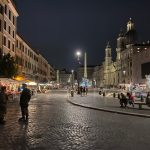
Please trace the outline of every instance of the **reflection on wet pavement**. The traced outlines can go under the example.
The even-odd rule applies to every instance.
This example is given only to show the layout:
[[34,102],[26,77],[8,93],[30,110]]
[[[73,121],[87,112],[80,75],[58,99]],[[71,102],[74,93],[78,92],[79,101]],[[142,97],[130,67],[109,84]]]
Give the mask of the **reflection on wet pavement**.
[[96,111],[78,107],[72,105],[66,101],[67,93],[53,92],[49,94],[42,94],[38,95],[37,99],[31,100],[29,108],[30,115],[28,123],[18,122],[18,118],[20,117],[20,110],[18,102],[13,103],[9,103],[7,117],[7,121],[4,126],[0,125],[0,150],[26,150],[31,149],[40,150],[44,149],[45,150],[96,150],[115,149],[113,150],[148,149],[150,146],[149,139],[150,139],[149,128],[150,121],[149,119],[126,116]]

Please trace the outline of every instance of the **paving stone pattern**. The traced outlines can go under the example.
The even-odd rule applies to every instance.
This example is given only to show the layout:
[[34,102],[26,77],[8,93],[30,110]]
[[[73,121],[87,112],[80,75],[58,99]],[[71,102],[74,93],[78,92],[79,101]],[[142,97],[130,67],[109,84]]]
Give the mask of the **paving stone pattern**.
[[12,102],[8,104],[8,111],[5,125],[0,125],[0,150],[109,150],[107,149],[116,150],[149,150],[150,146],[150,141],[149,143],[150,135],[150,119],[146,118],[142,118],[129,116],[125,116],[117,114],[113,114],[105,112],[96,111],[71,105],[71,104],[66,101],[67,97],[66,92],[52,92],[48,94],[41,94],[37,96],[37,98],[32,99],[30,103],[29,110],[30,114],[28,123],[21,123],[17,121],[20,116],[20,110],[18,102]]

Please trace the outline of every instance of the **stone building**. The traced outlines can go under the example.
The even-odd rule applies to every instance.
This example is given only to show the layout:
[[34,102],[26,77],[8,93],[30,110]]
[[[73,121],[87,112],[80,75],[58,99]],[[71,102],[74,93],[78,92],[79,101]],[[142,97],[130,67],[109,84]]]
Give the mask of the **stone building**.
[[17,18],[19,15],[17,11],[16,7],[13,1],[14,0],[0,0],[0,60],[5,54],[10,53],[10,55],[16,59],[16,62],[19,70],[18,71],[18,75],[15,79],[22,79],[40,82],[48,82],[54,79],[55,79],[55,72],[53,68],[48,62],[40,53],[40,52],[32,48],[21,36],[17,34]]
[[61,69],[63,70],[59,70],[59,84],[63,87],[69,85],[70,87],[73,83],[73,74],[65,69]]
[[133,63],[132,68],[132,77],[133,81],[131,81],[135,84],[145,84],[146,82],[146,75],[150,75],[150,45],[149,40],[147,43],[137,44],[134,45],[133,54],[132,65]]
[[44,57],[36,50],[30,47],[27,43],[21,36],[17,34],[16,37],[17,40],[16,45],[16,62],[19,68],[18,75],[24,77],[24,78],[32,81],[41,82],[48,82],[54,80],[54,69],[52,67]]
[[[145,83],[145,79],[144,74],[142,68],[143,65],[148,66],[150,61],[150,57],[149,53],[150,45],[149,43],[143,44],[138,42],[137,33],[133,22],[131,18],[130,19],[127,24],[127,29],[125,33],[121,30],[117,39],[116,57],[114,62],[113,60],[112,62],[112,50],[110,44],[108,43],[105,50],[105,61],[103,62],[104,74],[103,82],[106,87],[126,86],[131,85],[129,84]],[[147,73],[149,74],[148,70]]]
[[16,9],[16,7],[13,1],[11,0],[1,0],[0,3],[0,54],[1,56],[10,52],[11,56],[15,57],[16,38],[17,26],[17,18],[19,15]]

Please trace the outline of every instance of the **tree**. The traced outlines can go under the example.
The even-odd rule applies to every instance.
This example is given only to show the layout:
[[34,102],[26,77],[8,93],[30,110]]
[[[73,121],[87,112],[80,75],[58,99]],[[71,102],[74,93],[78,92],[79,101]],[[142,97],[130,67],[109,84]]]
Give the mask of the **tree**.
[[8,54],[4,55],[0,61],[0,76],[7,77],[7,78],[11,78],[15,76],[16,75],[18,71],[17,66],[14,59],[10,54],[9,52]]

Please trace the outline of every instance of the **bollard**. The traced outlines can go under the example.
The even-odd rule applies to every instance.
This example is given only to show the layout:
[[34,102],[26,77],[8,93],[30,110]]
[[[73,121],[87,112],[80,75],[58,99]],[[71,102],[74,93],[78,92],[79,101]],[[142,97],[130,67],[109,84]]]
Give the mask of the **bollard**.
[[105,96],[105,92],[103,92],[103,96]]
[[120,94],[118,92],[118,99],[120,99]]
[[74,92],[75,91],[71,90],[71,97],[74,97]]
[[116,94],[114,92],[113,95],[114,99],[116,96]]
[[102,94],[100,90],[99,93],[100,96]]

